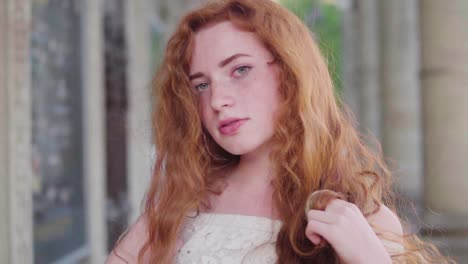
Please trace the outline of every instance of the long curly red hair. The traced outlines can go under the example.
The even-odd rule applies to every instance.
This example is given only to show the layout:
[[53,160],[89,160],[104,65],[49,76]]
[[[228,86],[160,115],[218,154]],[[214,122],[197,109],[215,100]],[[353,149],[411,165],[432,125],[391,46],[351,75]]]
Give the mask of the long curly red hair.
[[[308,28],[294,15],[278,4],[268,0],[222,0],[209,3],[185,16],[170,39],[161,65],[155,76],[153,87],[154,105],[152,120],[154,131],[154,142],[157,154],[152,179],[146,197],[144,212],[148,226],[148,240],[139,253],[139,261],[148,260],[152,263],[171,263],[174,259],[174,249],[178,235],[189,212],[200,209],[209,193],[216,192],[217,171],[228,165],[237,164],[239,157],[228,153],[218,146],[204,129],[198,113],[197,100],[189,79],[189,68],[195,34],[201,28],[210,23],[228,20],[243,30],[254,32],[273,55],[280,69],[280,106],[277,116],[271,158],[275,167],[276,177],[273,183],[275,190],[273,198],[283,224],[277,238],[276,249],[279,263],[305,263],[313,260],[317,263],[340,263],[331,246],[317,250],[305,235],[306,221],[304,210],[307,198],[314,191],[326,189],[340,194],[344,199],[357,205],[365,216],[373,215],[383,203],[395,212],[393,195],[391,189],[391,175],[383,161],[381,153],[366,146],[354,126],[343,102],[338,102],[334,94],[332,81],[325,62]],[[435,248],[422,242],[414,236],[404,238],[406,251],[400,258],[412,263],[422,261],[445,261]]]

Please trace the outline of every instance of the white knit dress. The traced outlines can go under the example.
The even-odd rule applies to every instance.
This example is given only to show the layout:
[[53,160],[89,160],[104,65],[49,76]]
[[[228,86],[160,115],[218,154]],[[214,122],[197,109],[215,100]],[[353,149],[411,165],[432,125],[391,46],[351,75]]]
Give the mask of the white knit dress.
[[182,239],[185,243],[180,249],[176,258],[176,263],[181,264],[233,264],[246,263],[265,264],[276,263],[275,243],[277,234],[281,226],[281,222],[262,217],[230,214],[218,214],[200,213],[196,218],[189,218],[182,233]]
[[[276,262],[277,258],[275,250],[275,246],[276,238],[282,223],[278,220],[274,220],[262,217],[230,214],[220,214],[200,213],[197,217],[189,218],[185,225],[181,238],[184,242],[183,246],[178,250],[175,263],[180,264],[257,264],[271,264]],[[401,253],[405,251],[401,245],[390,241],[382,240],[384,245],[391,255]]]

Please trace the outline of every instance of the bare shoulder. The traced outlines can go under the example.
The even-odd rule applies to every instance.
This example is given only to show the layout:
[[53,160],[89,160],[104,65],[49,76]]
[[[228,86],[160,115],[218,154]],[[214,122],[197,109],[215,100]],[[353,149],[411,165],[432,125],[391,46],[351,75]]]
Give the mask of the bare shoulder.
[[403,230],[402,225],[397,215],[391,210],[386,206],[382,204],[379,209],[376,213],[368,217],[368,222],[376,226],[379,230],[392,233],[396,235],[403,235]]
[[106,260],[105,264],[137,263],[138,254],[146,241],[147,241],[147,218],[142,215],[137,220],[128,230],[123,236],[113,249]]

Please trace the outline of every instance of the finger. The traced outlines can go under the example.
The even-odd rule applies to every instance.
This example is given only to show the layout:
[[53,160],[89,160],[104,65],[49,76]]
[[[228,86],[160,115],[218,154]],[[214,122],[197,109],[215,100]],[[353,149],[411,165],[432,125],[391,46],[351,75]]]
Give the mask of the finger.
[[330,212],[342,215],[350,213],[359,211],[360,212],[358,208],[353,204],[343,200],[338,199],[334,199],[328,204],[325,210],[326,212]]
[[314,236],[318,236],[322,239],[329,240],[329,237],[333,236],[335,232],[334,233],[333,225],[332,225],[318,221],[311,219],[308,223],[306,227],[306,235],[313,243],[312,239]]
[[336,215],[330,212],[323,211],[319,210],[309,210],[307,214],[307,217],[308,221],[314,220],[329,224],[333,224],[334,223],[334,219],[336,219]]
[[309,228],[306,228],[305,232],[306,236],[313,244],[318,245],[322,240],[321,236],[319,235]]
[[330,203],[331,205],[331,203],[345,207],[354,209],[355,207],[356,209],[356,205],[353,203],[340,199],[333,199]]
[[310,234],[307,236],[311,242],[315,245],[317,245],[321,243],[322,239],[320,236],[314,233]]
[[323,189],[321,190],[317,190],[310,194],[306,201],[306,205],[305,209],[306,211],[312,209],[320,210],[324,210],[326,206],[327,205],[322,203],[326,202],[327,203],[332,199],[336,198],[340,199],[344,199],[344,195],[341,194],[330,190]]

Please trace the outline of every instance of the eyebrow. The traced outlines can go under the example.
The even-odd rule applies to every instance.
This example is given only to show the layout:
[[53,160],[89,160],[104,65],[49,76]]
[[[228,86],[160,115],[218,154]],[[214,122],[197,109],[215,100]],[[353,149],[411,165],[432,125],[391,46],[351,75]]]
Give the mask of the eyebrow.
[[[250,55],[241,53],[237,53],[225,59],[218,63],[218,67],[221,68],[225,66],[234,60],[240,57],[251,57]],[[200,72],[198,72],[189,76],[190,81],[191,80],[205,76],[204,75],[204,74]]]
[[223,67],[239,57],[248,56],[246,57],[251,57],[250,55],[238,53],[239,54],[235,54],[225,59],[218,64],[218,65],[220,68]]

